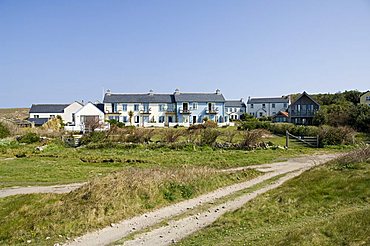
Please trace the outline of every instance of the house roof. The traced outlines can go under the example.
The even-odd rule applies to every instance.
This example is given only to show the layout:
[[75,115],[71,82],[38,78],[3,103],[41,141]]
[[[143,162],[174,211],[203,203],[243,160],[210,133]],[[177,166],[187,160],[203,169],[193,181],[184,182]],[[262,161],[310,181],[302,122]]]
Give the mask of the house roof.
[[226,100],[225,103],[225,107],[246,107],[245,103],[243,101],[239,100]]
[[36,126],[40,126],[47,122],[49,119],[47,118],[29,118],[28,121],[35,124]]
[[361,97],[369,92],[370,92],[370,90],[369,90],[365,92],[360,95],[360,97]]
[[293,105],[300,99],[304,96],[308,97],[309,99],[313,101],[313,102],[319,106],[321,105],[309,95],[304,91],[291,105]]
[[288,118],[289,116],[288,112],[283,111],[279,111],[276,115],[273,116],[273,118],[280,116]]
[[225,98],[222,94],[212,93],[186,93],[164,94],[153,94],[149,93],[145,94],[116,94],[106,93],[103,100],[103,103],[164,103],[187,102],[225,102]]
[[219,93],[181,93],[177,94],[174,94],[175,100],[177,102],[225,102],[225,99],[223,95]]
[[289,103],[289,97],[283,96],[285,97],[279,97],[261,98],[249,98],[247,104],[252,104],[269,103]]
[[171,94],[114,94],[106,93],[103,100],[103,103],[174,103],[174,96]]
[[71,104],[32,104],[31,108],[29,112],[30,113],[63,113],[65,108]]

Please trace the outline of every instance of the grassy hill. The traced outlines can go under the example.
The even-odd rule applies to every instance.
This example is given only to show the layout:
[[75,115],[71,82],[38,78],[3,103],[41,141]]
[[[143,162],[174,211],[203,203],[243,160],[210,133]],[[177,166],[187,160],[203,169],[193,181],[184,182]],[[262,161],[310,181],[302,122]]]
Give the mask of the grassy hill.
[[28,117],[29,109],[30,108],[0,108],[0,119],[24,119]]

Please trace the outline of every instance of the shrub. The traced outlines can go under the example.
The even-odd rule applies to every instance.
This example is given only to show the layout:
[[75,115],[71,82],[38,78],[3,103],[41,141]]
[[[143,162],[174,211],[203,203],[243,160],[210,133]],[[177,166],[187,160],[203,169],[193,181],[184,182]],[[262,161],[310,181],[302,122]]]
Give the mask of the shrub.
[[229,143],[232,143],[235,136],[236,136],[237,132],[233,130],[227,130],[222,134],[226,137],[226,141]]
[[353,144],[354,142],[355,132],[352,128],[348,127],[337,127],[323,126],[321,127],[320,127],[318,135],[319,135],[320,146],[331,145],[349,144]]
[[126,142],[137,143],[148,143],[151,139],[154,134],[154,130],[152,129],[134,128],[132,128],[130,133],[126,136],[125,140]]
[[258,129],[254,129],[256,130],[249,130],[243,131],[242,135],[243,139],[242,138],[241,146],[246,148],[250,148],[258,144],[261,140],[262,136],[268,133],[266,130]]
[[81,139],[81,144],[86,145],[84,144],[93,143],[98,143],[104,141],[106,138],[106,132],[98,131],[94,131],[88,134],[85,134]]
[[162,139],[163,141],[168,143],[172,143],[176,142],[179,137],[184,134],[183,130],[167,129],[165,129],[162,133]]
[[10,131],[6,125],[1,122],[0,123],[0,138],[4,138],[10,136]]
[[40,140],[40,136],[35,133],[33,133],[29,132],[22,136],[17,139],[19,141],[17,142],[29,144],[39,142]]
[[332,169],[337,170],[355,169],[358,167],[357,163],[370,163],[370,146],[365,145],[360,148],[350,152],[332,161],[331,160],[331,165],[330,165]]
[[209,146],[213,145],[216,141],[220,133],[217,129],[208,128],[201,130],[200,140],[200,144],[203,145],[209,145]]

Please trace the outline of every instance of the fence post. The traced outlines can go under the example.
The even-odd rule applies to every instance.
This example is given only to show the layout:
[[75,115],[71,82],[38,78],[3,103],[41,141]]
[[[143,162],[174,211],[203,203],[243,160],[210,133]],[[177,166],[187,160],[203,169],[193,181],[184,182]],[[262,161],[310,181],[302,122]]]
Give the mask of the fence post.
[[288,149],[289,145],[289,135],[287,129],[286,131],[286,146]]
[[319,135],[317,135],[317,149],[319,146]]

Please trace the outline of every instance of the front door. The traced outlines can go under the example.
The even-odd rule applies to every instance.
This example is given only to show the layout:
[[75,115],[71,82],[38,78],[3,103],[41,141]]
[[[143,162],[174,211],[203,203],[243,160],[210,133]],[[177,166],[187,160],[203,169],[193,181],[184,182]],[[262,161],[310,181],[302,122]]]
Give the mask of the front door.
[[197,123],[197,117],[195,116],[193,116],[193,124]]
[[171,123],[173,122],[173,117],[172,116],[168,116],[168,122]]

